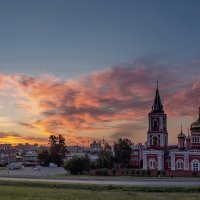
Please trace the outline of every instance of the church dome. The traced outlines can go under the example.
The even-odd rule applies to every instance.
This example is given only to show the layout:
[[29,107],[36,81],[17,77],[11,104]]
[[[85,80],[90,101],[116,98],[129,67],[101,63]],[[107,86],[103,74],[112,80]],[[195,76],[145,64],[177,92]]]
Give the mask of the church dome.
[[181,127],[181,131],[177,136],[178,139],[185,139],[186,137],[186,136],[182,131],[182,124]]
[[185,139],[186,137],[186,136],[182,131],[180,132],[182,133],[178,134],[177,138],[178,136],[178,139]]
[[200,132],[200,107],[199,109],[199,116],[198,120],[191,124],[191,131],[194,132]]
[[186,140],[191,140],[191,136],[189,134],[186,138]]

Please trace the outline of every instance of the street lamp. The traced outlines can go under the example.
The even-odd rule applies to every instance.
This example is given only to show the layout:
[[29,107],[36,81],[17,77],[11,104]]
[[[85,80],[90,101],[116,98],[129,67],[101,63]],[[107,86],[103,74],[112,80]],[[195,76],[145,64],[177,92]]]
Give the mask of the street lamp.
[[9,176],[10,171],[9,173],[10,164],[10,148],[8,146],[8,178]]

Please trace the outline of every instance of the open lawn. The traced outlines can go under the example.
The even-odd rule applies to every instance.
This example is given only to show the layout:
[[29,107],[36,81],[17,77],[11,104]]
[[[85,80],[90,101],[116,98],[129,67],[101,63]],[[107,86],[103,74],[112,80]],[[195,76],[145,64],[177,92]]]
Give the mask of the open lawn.
[[100,186],[90,185],[68,184],[48,183],[44,183],[36,182],[38,183],[27,182],[5,181],[0,181],[0,199],[5,200],[66,200],[111,200],[109,199],[116,200],[171,200],[200,200],[200,188],[196,187],[187,188],[179,187],[144,187],[136,187],[114,186]]
[[173,177],[173,178],[165,176],[157,177],[151,176],[153,177],[139,176],[105,176],[87,175],[70,175],[66,173],[62,174],[61,174],[45,177],[42,178],[65,179],[78,179],[82,180],[86,179],[93,180],[93,179],[98,180],[128,180],[143,179],[147,179],[151,180],[152,179],[156,179],[161,180],[159,179],[175,180],[184,181],[189,180],[193,181],[191,180],[197,181],[195,180],[200,180],[200,177]]
[[113,190],[107,191],[94,191],[86,189],[78,189],[50,188],[38,188],[10,186],[1,186],[0,189],[0,199],[5,200],[60,200],[86,200],[90,199],[101,200],[111,200],[109,199],[116,200],[155,200],[153,199],[160,200],[180,200],[178,199],[185,200],[196,200],[200,199],[200,194],[194,193],[144,193],[140,192],[122,191],[111,191]]

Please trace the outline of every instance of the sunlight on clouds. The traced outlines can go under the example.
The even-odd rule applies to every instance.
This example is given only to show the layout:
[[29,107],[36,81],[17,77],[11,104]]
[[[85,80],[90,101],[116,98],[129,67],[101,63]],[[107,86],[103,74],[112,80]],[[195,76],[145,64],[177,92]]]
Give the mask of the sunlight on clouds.
[[0,117],[0,127],[7,127],[12,126],[15,124],[7,117]]
[[[177,79],[183,70],[173,72],[172,68],[171,71],[166,71],[162,65],[157,63],[153,67],[144,62],[141,68],[134,64],[118,66],[79,77],[75,80],[64,80],[58,77],[43,75],[37,77],[21,74],[5,75],[1,74],[0,79],[1,90],[0,101],[4,96],[4,108],[6,108],[6,102],[7,98],[13,101],[13,109],[8,116],[2,116],[0,119],[0,126],[5,127],[14,126],[13,122],[14,116],[18,111],[18,119],[16,125],[20,127],[23,133],[19,140],[27,139],[25,132],[33,134],[37,138],[32,138],[35,142],[39,136],[49,137],[47,136],[53,133],[61,133],[67,137],[67,141],[71,143],[75,143],[79,140],[97,138],[101,139],[104,134],[109,140],[113,140],[119,137],[127,136],[136,141],[145,141],[146,135],[146,121],[148,112],[150,112],[155,90],[155,80],[162,78],[160,82],[160,91],[165,110],[170,117],[176,116],[178,119],[183,115],[190,117],[195,115],[195,111],[199,105],[199,93],[200,83],[195,74],[190,76],[192,77],[186,85],[185,80]],[[15,141],[14,137],[7,141]]]

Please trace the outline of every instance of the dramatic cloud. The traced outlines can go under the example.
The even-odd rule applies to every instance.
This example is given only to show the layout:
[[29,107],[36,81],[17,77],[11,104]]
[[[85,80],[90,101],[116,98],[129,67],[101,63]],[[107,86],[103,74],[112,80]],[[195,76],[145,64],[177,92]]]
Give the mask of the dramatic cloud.
[[45,144],[46,142],[47,140],[48,142],[48,137],[42,137],[27,136],[14,132],[0,132],[0,135],[1,141],[8,143],[10,143],[8,142],[12,143],[16,144],[20,142],[18,141],[21,141],[25,143],[29,142],[33,143],[37,143],[39,140],[40,144],[41,142]]
[[[157,80],[159,80],[161,94],[164,105],[170,117],[191,116],[195,115],[195,111],[200,103],[199,95],[200,81],[197,76],[200,71],[195,65],[193,66],[196,73],[193,73],[191,66],[187,67],[183,67],[171,66],[166,63],[156,62],[153,60],[141,60],[131,64],[121,65],[80,77],[79,79],[73,80],[64,80],[53,76],[45,75],[38,77],[27,76],[23,74],[11,75],[0,75],[1,92],[5,95],[9,95],[13,97],[20,109],[29,113],[29,118],[25,121],[23,120],[16,123],[25,129],[41,133],[46,137],[52,133],[62,133],[67,137],[69,142],[76,142],[76,140],[90,140],[93,138],[101,138],[104,134],[111,140],[120,137],[130,137],[139,141],[140,137],[144,142],[147,115],[151,108],[152,103]],[[184,78],[183,72],[187,72],[189,79]]]
[[172,115],[176,117],[181,116],[191,116],[196,118],[196,115],[195,115],[198,111],[199,106],[200,108],[200,80],[196,80],[191,86],[189,86],[183,90],[182,90],[166,100],[166,104],[168,108],[168,109]]

